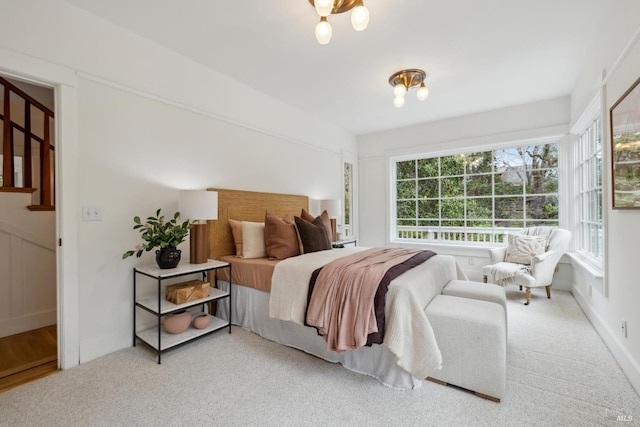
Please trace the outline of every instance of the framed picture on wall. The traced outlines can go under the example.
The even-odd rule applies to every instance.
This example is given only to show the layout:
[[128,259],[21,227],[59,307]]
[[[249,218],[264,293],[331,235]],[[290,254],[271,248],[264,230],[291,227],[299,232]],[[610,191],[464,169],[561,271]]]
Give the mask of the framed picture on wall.
[[612,179],[612,199],[613,209],[640,209],[640,79],[638,79],[620,98],[610,109]]

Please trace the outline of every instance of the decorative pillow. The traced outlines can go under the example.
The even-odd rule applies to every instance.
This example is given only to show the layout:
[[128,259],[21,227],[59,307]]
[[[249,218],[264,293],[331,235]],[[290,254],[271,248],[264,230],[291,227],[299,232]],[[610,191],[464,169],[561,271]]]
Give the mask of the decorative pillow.
[[547,240],[547,236],[532,236],[517,234],[512,235],[508,235],[508,245],[505,260],[507,262],[523,264],[529,265],[534,256],[544,253],[546,249]]
[[236,256],[242,257],[243,253],[242,240],[242,225],[241,221],[234,220],[229,218],[228,222],[231,228],[233,238],[236,250]]
[[284,259],[295,256],[300,255],[299,243],[295,224],[288,214],[282,219],[267,211],[265,215],[265,239],[267,256],[272,259]]
[[302,247],[302,253],[308,253],[332,249],[332,246],[323,223],[320,217],[315,218],[312,222],[307,221],[299,217],[294,217],[294,219],[297,231]]
[[265,224],[261,223],[242,221],[242,240],[243,244],[242,249],[242,257],[246,259],[255,258],[261,258],[266,257],[265,230]]
[[300,217],[306,221],[311,222],[315,219],[320,218],[328,236],[330,241],[333,235],[332,231],[330,218],[328,213],[325,209],[319,216],[315,218],[308,212],[303,208]]

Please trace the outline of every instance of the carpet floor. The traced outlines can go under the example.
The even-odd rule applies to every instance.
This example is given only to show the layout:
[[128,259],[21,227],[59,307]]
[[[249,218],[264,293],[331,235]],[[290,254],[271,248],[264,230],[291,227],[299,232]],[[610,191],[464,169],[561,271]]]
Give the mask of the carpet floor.
[[0,426],[184,426],[248,426],[326,426],[335,425],[366,426],[443,425],[513,426],[540,425],[585,426],[612,425],[622,418],[636,424],[640,418],[640,398],[569,292],[553,292],[551,301],[534,291],[530,307],[522,305],[523,295],[515,286],[507,289],[509,316],[506,393],[501,403],[494,403],[457,388],[424,381],[423,386],[413,391],[396,391],[383,386],[370,377],[352,372],[299,351],[269,341],[235,326],[231,335],[224,330],[164,354],[162,366],[156,363],[155,354],[144,345],[124,349],[87,363],[0,394]]

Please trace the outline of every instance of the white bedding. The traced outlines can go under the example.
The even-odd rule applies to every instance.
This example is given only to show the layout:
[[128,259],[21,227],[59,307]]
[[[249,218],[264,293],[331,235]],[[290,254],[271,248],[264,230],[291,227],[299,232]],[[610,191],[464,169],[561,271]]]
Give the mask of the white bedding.
[[319,251],[285,259],[281,261],[275,266],[271,282],[270,317],[293,322],[304,325],[308,293],[308,287],[313,271],[338,258],[368,249],[364,247],[351,247],[332,250]]
[[[449,280],[461,278],[465,275],[458,269],[454,257],[437,255],[427,261],[409,270],[391,282],[388,289],[385,309],[386,327],[383,345],[397,358],[397,364],[417,379],[423,379],[432,374],[441,365],[441,356],[432,329],[423,310],[435,296],[441,293],[443,287]],[[306,307],[309,282],[312,272],[335,259],[367,248],[344,248],[336,250],[316,252],[284,260],[276,266],[272,279],[269,306],[270,317],[303,325]],[[312,334],[316,331],[310,328]]]

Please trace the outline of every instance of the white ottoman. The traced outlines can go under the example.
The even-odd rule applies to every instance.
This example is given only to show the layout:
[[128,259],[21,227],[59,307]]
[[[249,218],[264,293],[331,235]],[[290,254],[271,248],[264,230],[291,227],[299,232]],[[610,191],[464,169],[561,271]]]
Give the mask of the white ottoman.
[[461,280],[450,280],[445,286],[442,291],[442,295],[448,295],[474,299],[497,303],[501,305],[504,309],[506,330],[508,330],[508,321],[506,295],[504,287],[493,284]]
[[478,396],[499,402],[504,394],[506,381],[506,326],[504,309],[500,304],[475,299],[446,295],[438,295],[430,303],[425,310],[442,355],[442,368],[434,372],[428,379],[439,383],[450,384],[475,392]]

